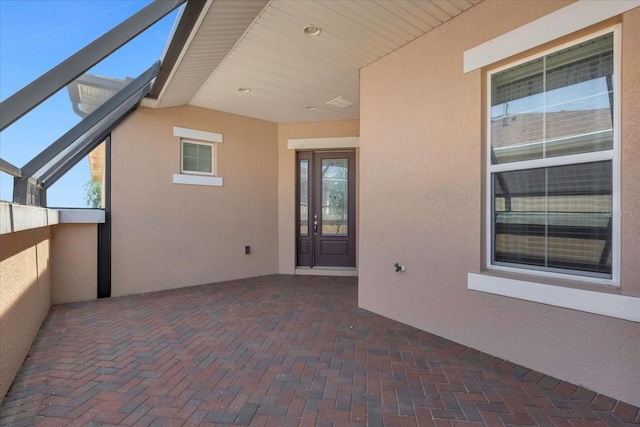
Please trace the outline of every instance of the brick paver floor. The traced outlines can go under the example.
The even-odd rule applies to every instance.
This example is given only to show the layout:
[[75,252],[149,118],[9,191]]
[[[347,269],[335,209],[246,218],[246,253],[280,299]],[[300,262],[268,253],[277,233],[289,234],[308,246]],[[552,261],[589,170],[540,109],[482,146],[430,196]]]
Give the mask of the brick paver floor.
[[639,409],[629,405],[357,308],[357,279],[277,275],[126,297],[116,298],[53,307],[0,410],[0,425],[127,425],[384,426],[538,425],[543,426],[627,426],[640,424]]

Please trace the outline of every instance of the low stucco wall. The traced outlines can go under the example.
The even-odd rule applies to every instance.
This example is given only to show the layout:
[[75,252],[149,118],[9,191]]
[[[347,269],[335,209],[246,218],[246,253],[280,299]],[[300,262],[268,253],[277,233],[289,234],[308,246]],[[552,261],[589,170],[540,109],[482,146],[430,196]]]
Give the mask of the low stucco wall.
[[[153,110],[141,107],[112,133],[112,190],[111,209],[112,231],[112,296],[160,290],[277,273],[278,269],[278,173],[277,124],[190,106]],[[172,184],[172,175],[180,173],[180,138],[173,135],[173,126],[223,134],[223,143],[216,144],[216,174],[224,179],[223,187]],[[245,256],[244,247],[251,246],[251,254]]]
[[[467,273],[481,271],[483,240],[483,174],[482,143],[483,73],[479,70],[463,75],[463,52],[571,3],[566,1],[487,2],[479,4],[435,30],[363,69],[361,73],[361,150],[359,304],[364,308],[553,376],[566,380],[635,405],[640,405],[640,362],[640,326],[633,322],[468,290]],[[631,214],[622,218],[621,294],[640,297],[640,214],[639,188],[640,178],[640,65],[637,53],[640,49],[640,7],[623,15],[622,122],[622,159],[621,180],[622,210]],[[392,267],[397,260],[406,265],[407,271],[398,275]]]
[[97,298],[97,224],[60,224],[52,227],[51,251],[53,255],[51,260],[52,276],[51,303],[55,305],[89,300]]
[[[359,120],[317,122],[282,124],[278,125],[278,206],[279,274],[293,274],[296,266],[296,179],[296,151],[287,148],[288,139],[323,138],[352,137],[359,136]],[[357,184],[356,193],[360,192]]]
[[51,304],[51,263],[50,259],[51,241],[51,227],[42,227],[28,230],[0,235],[0,403],[5,396],[30,349],[42,323],[46,317]]

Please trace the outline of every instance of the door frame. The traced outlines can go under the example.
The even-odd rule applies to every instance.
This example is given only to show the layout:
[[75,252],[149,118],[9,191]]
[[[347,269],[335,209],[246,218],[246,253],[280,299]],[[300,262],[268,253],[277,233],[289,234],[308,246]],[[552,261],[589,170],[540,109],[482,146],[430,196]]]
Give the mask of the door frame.
[[[319,268],[355,269],[357,260],[357,177],[357,150],[353,148],[325,148],[312,150],[296,151],[295,160],[296,164],[295,169],[296,176],[295,195],[295,268]],[[334,239],[330,237],[314,237],[313,213],[320,209],[321,201],[321,181],[316,183],[314,175],[321,161],[321,156],[326,155],[337,158],[344,158],[339,155],[343,153],[349,155],[348,186],[348,232],[347,243],[349,247],[346,262],[349,266],[318,264],[316,255],[319,248],[320,239],[341,241],[342,236],[338,236]],[[301,160],[307,160],[307,235],[301,235],[300,182]],[[322,215],[317,219],[320,233],[322,232]]]

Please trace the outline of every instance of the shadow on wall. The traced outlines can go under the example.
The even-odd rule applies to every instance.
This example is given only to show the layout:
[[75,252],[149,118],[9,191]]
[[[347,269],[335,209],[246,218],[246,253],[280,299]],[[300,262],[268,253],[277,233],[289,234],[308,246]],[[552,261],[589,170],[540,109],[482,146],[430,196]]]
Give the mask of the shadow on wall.
[[50,250],[51,226],[0,235],[0,367],[0,404],[4,398],[29,351],[40,328],[48,313],[51,303],[51,283]]

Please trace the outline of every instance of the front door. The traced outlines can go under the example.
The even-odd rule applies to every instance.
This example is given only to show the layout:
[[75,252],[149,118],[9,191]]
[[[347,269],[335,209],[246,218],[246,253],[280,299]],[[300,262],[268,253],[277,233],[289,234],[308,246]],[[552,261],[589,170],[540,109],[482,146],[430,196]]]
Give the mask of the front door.
[[355,267],[355,151],[319,151],[317,152],[298,152],[297,249],[297,265],[308,267],[322,266],[333,267]]

